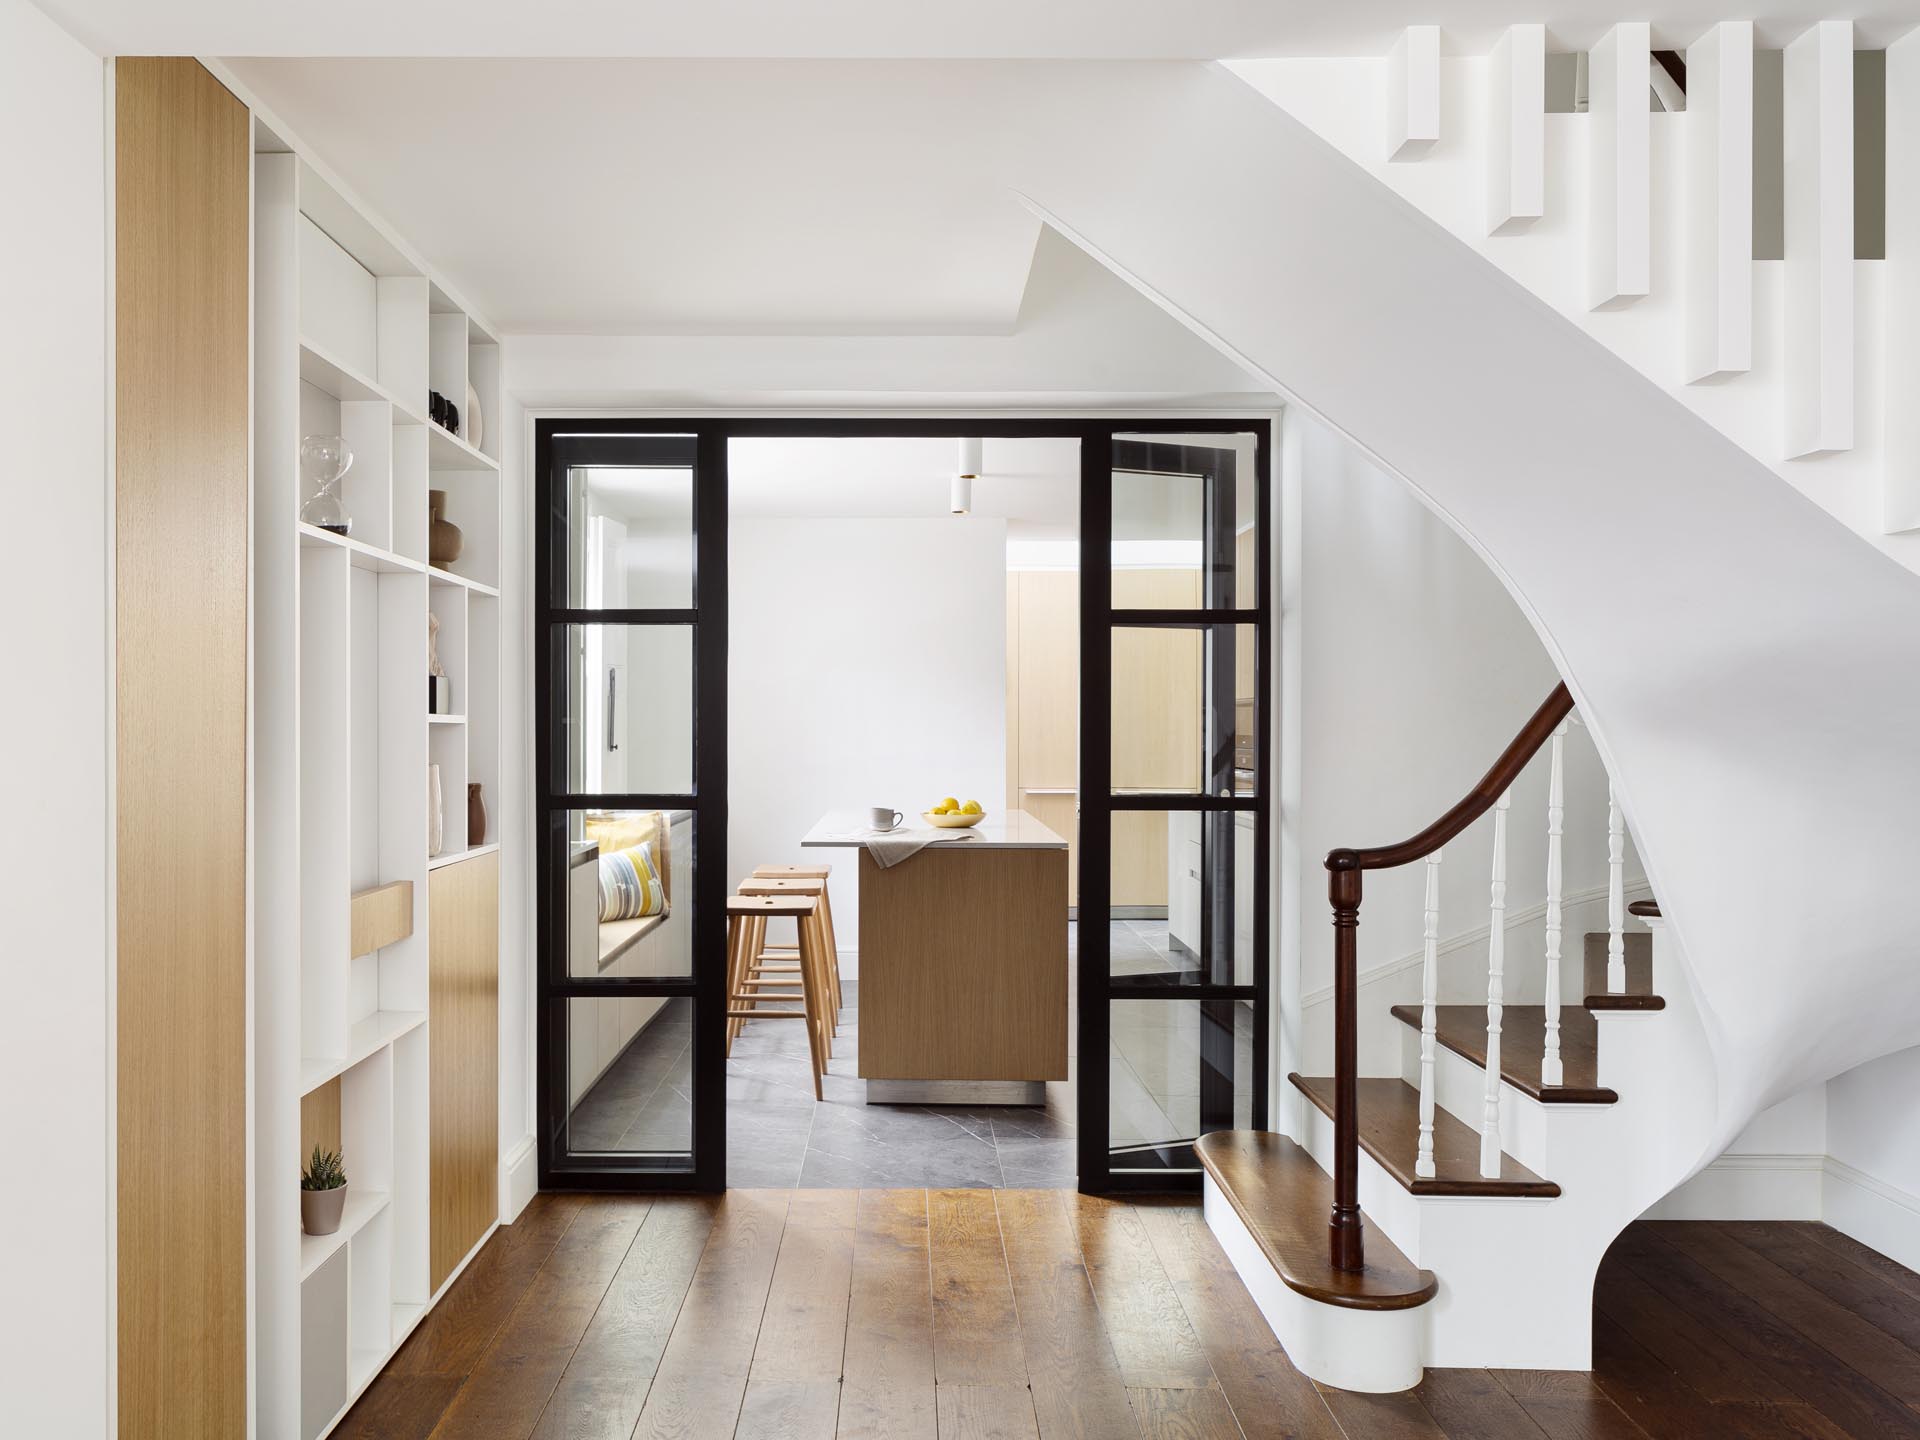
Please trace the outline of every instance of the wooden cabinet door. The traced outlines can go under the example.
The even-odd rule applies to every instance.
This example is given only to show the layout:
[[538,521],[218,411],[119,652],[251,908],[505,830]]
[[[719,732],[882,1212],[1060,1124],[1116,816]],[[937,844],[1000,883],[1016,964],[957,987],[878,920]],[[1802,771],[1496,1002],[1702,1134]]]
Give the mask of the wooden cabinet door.
[[498,851],[438,868],[429,873],[430,1281],[436,1291],[492,1224],[498,1213]]
[[1016,674],[1018,693],[1017,777],[1020,789],[1064,789],[1078,786],[1079,666],[1078,571],[1022,571],[1015,576],[1019,587]]

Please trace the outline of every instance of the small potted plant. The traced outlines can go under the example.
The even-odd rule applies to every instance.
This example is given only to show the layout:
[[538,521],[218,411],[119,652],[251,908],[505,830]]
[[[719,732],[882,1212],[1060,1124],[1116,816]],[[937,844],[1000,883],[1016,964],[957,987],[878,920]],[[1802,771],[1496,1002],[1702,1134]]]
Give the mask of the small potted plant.
[[347,1181],[340,1153],[316,1145],[301,1178],[301,1210],[303,1231],[310,1235],[320,1236],[335,1233],[340,1226],[346,1193]]

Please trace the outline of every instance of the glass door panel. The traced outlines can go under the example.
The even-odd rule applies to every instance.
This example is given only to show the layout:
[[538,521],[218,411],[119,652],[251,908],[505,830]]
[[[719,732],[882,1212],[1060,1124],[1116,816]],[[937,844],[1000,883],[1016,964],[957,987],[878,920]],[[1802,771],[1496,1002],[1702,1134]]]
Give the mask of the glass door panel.
[[[539,1138],[542,1185],[584,1188],[723,1188],[724,1184],[724,1078],[718,1025],[697,1023],[723,1008],[725,801],[725,477],[723,447],[702,432],[636,433],[628,422],[538,422],[536,593],[547,597],[538,649],[537,774],[540,778]],[[721,720],[696,733],[695,713]]]
[[1106,556],[1105,573],[1082,577],[1083,653],[1100,659],[1083,667],[1082,882],[1080,965],[1082,1188],[1161,1188],[1198,1179],[1192,1142],[1211,1130],[1265,1126],[1267,1119],[1269,824],[1264,784],[1268,625],[1267,593],[1268,435],[1265,425],[1211,436],[1142,430],[1110,437],[1110,490],[1084,502],[1095,476],[1083,481],[1083,549],[1091,566]]

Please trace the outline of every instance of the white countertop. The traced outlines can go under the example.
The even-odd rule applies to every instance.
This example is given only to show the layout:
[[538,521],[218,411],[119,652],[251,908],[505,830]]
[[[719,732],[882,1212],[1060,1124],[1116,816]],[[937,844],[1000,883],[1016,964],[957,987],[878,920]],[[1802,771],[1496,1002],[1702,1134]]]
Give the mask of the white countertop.
[[[989,813],[981,822],[969,829],[950,831],[930,826],[917,814],[907,814],[899,831],[930,831],[941,836],[962,835],[970,837],[955,848],[1010,850],[1067,850],[1068,842],[1024,810]],[[858,848],[875,836],[861,813],[849,812],[824,815],[801,841],[802,848]]]

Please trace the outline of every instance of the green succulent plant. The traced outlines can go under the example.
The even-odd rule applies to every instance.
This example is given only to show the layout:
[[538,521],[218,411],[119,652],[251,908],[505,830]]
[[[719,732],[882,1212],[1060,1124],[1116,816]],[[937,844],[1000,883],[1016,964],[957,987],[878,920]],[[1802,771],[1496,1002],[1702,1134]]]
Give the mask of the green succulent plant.
[[301,1177],[301,1189],[307,1191],[325,1191],[343,1187],[348,1183],[341,1154],[333,1150],[324,1150],[317,1144]]

